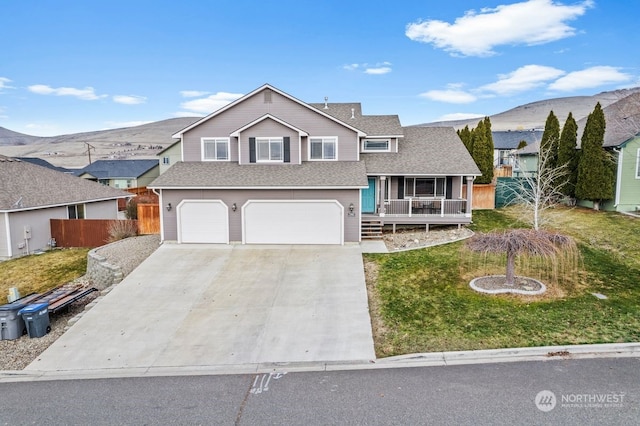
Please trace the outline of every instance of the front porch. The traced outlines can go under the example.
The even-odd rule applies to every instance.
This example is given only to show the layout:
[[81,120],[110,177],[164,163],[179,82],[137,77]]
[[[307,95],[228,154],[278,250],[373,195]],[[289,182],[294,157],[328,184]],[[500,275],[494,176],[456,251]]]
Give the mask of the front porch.
[[428,231],[429,225],[461,225],[471,223],[471,210],[466,199],[421,198],[409,198],[405,199],[397,199],[385,200],[383,207],[379,206],[376,213],[362,213],[362,220],[367,221],[376,220],[380,221],[382,225],[393,225],[395,231],[395,224],[420,225],[425,225]]

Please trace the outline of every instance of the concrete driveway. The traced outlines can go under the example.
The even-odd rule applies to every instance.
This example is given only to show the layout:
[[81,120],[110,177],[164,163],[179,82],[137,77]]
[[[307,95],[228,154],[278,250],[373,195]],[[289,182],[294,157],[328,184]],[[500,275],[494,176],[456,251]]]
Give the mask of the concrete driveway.
[[190,245],[164,244],[102,299],[26,369],[49,371],[130,368],[206,366],[291,362],[368,360],[375,359],[361,253],[359,245],[333,246],[298,246]]

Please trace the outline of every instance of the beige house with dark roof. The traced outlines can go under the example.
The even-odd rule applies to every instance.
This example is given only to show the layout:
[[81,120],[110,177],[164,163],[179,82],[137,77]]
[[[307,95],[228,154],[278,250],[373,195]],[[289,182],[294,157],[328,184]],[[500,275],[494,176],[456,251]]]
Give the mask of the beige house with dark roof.
[[307,104],[270,85],[264,85],[173,135],[179,142],[182,161],[175,163],[148,186],[160,194],[162,208],[161,223],[161,239],[188,243],[301,244],[339,244],[361,241],[364,222],[378,221],[382,224],[465,224],[471,221],[472,184],[463,193],[463,180],[471,182],[480,172],[453,128],[403,128],[397,115],[362,116],[360,103]]
[[31,253],[49,247],[51,242],[50,219],[116,219],[118,214],[117,199],[131,197],[131,194],[61,172],[9,157],[0,156],[0,260]]

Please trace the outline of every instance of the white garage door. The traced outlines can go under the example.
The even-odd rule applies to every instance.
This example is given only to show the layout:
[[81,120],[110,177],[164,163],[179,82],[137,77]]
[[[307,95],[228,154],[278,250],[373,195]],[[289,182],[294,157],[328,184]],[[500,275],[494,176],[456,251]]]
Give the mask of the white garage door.
[[243,207],[243,243],[250,244],[343,244],[343,208],[336,200],[290,200],[282,201],[250,200]]
[[178,243],[229,243],[228,210],[227,206],[220,200],[184,200],[177,206],[178,234]]

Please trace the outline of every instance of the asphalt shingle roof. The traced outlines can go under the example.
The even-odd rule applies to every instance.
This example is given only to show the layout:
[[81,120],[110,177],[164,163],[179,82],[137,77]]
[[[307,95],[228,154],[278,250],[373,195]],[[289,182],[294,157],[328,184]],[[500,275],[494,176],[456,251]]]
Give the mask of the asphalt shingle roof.
[[0,155],[0,210],[17,210],[56,205],[73,204],[85,202],[127,197],[131,195],[126,192],[71,175],[40,166],[31,163]]
[[138,160],[98,160],[77,171],[75,175],[80,176],[85,172],[98,179],[135,178],[139,177],[154,167],[159,165],[159,160],[155,159],[142,159]]
[[230,162],[178,162],[161,175],[148,186],[152,188],[250,188],[293,187],[367,187],[367,181],[364,163],[355,161],[337,161],[335,162],[305,162],[301,165],[287,164],[252,164],[242,165]]
[[516,149],[521,141],[525,141],[529,145],[538,141],[542,138],[543,131],[539,130],[533,130],[523,131],[518,130],[514,131],[492,131],[492,137],[494,145],[494,149],[500,149],[504,150],[509,149]]
[[313,103],[308,104],[319,110],[338,119],[343,122],[364,132],[369,136],[382,136],[403,135],[403,130],[398,115],[361,115],[361,103],[329,103],[328,108],[324,108],[325,104],[321,103]]
[[392,175],[418,174],[427,175],[481,175],[477,166],[452,127],[404,127],[405,138],[400,139],[398,153],[361,153],[361,159],[365,160],[367,173],[371,174]]

